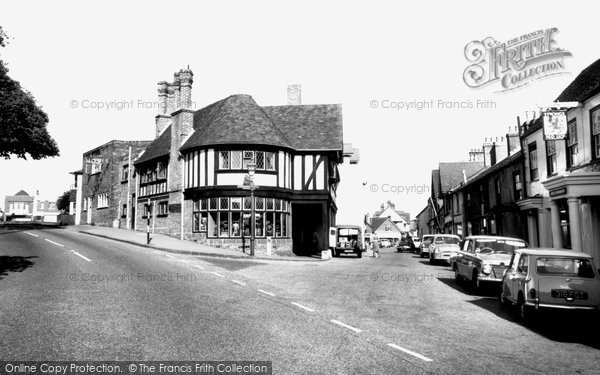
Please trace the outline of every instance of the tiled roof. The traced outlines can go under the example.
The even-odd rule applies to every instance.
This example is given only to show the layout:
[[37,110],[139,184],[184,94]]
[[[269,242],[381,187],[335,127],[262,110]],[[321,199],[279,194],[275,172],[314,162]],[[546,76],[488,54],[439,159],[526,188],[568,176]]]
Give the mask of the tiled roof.
[[161,133],[159,137],[154,140],[146,149],[144,153],[134,162],[134,166],[150,160],[163,156],[170,154],[171,138],[171,124]]
[[600,92],[600,58],[582,71],[576,78],[558,97],[555,101],[566,102],[573,101],[582,102],[588,99],[592,96]]
[[398,229],[394,223],[388,218],[377,218],[375,217],[371,219],[371,227],[373,232],[375,232],[387,221],[389,221],[390,224],[396,227],[396,229]]
[[29,194],[23,190],[21,190],[14,195],[16,196],[29,196]]
[[441,194],[448,192],[462,181],[463,181],[463,175],[462,171],[464,170],[467,178],[482,169],[484,166],[484,162],[451,162],[449,163],[439,163],[439,176],[441,183]]
[[259,105],[248,95],[233,95],[194,112],[194,132],[182,147],[182,150],[201,146],[225,144],[256,144],[292,148],[292,146],[284,134],[273,122]]
[[296,150],[343,150],[342,112],[341,105],[337,104],[330,104],[328,105],[301,105],[271,106],[263,107],[264,111],[283,132]]

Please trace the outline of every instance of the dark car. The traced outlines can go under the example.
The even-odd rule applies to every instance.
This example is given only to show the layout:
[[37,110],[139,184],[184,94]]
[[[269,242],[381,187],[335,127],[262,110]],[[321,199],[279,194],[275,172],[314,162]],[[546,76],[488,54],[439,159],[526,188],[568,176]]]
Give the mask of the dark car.
[[413,251],[415,247],[414,243],[411,236],[407,234],[403,234],[397,246],[397,250],[398,252],[409,251]]

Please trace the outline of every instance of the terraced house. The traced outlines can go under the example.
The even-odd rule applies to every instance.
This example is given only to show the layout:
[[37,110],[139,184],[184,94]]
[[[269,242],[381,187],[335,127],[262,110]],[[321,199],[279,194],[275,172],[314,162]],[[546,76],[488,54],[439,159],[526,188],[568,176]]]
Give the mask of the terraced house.
[[239,248],[244,244],[248,245],[251,234],[251,206],[250,193],[243,185],[248,182],[249,169],[253,169],[255,205],[255,231],[257,252],[264,251],[268,238],[275,252],[300,254],[328,248],[327,228],[335,224],[337,187],[340,181],[338,166],[346,156],[353,157],[351,163],[356,162],[355,150],[348,148],[344,152],[341,104],[301,105],[300,100],[300,89],[296,84],[288,88],[289,105],[277,106],[261,106],[249,95],[233,95],[195,111],[191,109],[192,70],[184,69],[174,75],[173,83],[159,82],[158,87],[160,110],[156,117],[156,138],[135,162],[136,176],[136,216],[134,230],[146,230],[148,214],[152,217],[151,227],[157,233],[163,233],[206,244]]

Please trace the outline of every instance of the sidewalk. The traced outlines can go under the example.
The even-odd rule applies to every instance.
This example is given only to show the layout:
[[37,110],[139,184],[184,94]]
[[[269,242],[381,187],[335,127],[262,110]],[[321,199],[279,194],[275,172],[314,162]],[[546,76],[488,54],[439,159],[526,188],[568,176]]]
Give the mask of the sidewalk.
[[[325,260],[320,258],[291,256],[251,256],[240,251],[231,249],[214,247],[196,243],[191,241],[177,239],[166,235],[158,234],[151,234],[151,241],[148,246],[146,232],[134,231],[108,227],[80,225],[81,226],[71,226],[66,228],[85,234],[114,240],[147,248],[174,253],[201,256],[219,257],[250,260],[300,261],[311,262]],[[249,253],[249,247],[245,250]]]

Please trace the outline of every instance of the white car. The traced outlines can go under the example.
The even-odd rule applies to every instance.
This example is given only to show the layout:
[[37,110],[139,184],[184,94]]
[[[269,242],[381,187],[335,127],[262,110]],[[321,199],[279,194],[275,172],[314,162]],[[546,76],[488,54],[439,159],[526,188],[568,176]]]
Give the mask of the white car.
[[435,235],[429,248],[429,256],[430,264],[437,263],[441,261],[447,262],[457,254],[461,240],[459,236],[450,234],[438,234]]
[[391,245],[391,241],[387,240],[381,240],[380,243],[380,247],[390,247]]

